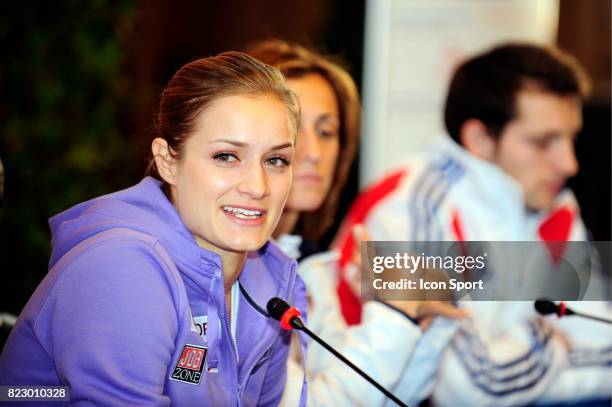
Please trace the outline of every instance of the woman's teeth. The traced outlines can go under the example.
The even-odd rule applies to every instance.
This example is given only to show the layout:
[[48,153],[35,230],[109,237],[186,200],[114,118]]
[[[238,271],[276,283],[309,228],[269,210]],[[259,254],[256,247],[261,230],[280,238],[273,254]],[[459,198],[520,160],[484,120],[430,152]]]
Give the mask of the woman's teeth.
[[253,210],[249,210],[241,208],[233,207],[229,206],[225,206],[221,208],[227,212],[231,213],[238,218],[243,219],[251,219],[258,218],[262,216],[262,211]]

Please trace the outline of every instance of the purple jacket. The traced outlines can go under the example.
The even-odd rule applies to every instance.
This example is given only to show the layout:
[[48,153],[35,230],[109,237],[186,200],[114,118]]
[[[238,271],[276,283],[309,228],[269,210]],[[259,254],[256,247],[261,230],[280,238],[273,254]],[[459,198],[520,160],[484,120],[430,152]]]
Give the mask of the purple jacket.
[[296,275],[296,264],[271,243],[249,256],[240,278],[240,298],[237,317],[236,347],[231,339],[220,258],[214,253],[200,248],[154,179],[146,178],[136,186],[80,204],[50,219],[53,249],[48,273],[23,310],[0,356],[0,385],[66,385],[70,387],[71,402],[79,404],[114,405],[179,405],[246,406],[278,404],[284,388],[289,338],[276,321],[266,318],[265,307],[267,301],[274,296],[289,299],[305,310],[305,288]]

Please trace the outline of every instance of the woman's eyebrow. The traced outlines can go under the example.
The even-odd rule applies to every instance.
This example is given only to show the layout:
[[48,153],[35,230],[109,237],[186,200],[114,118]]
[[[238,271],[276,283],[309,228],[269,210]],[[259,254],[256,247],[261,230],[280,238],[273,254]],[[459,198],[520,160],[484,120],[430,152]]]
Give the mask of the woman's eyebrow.
[[271,150],[280,150],[285,148],[292,147],[292,143],[285,143],[283,144],[271,147],[270,151]]
[[244,147],[248,146],[248,143],[241,142],[227,139],[218,139],[210,142],[209,144],[218,143],[225,143],[233,145],[239,147]]
[[337,115],[329,113],[326,113],[317,118],[316,122],[319,123],[330,122],[336,124],[340,124],[340,119]]
[[[217,143],[225,143],[233,145],[237,147],[241,147],[242,148],[247,147],[250,145],[247,143],[225,139],[217,139],[219,140],[214,140],[210,142],[210,144]],[[288,142],[283,144],[277,145],[270,148],[271,151],[280,150],[285,148],[292,147],[292,143]]]

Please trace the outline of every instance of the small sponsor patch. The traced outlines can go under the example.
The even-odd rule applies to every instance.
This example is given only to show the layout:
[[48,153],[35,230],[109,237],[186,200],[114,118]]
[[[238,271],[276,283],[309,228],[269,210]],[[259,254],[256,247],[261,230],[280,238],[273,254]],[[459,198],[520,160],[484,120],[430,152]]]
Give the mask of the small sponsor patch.
[[207,352],[207,348],[205,347],[188,344],[185,345],[177,364],[172,373],[170,379],[196,385],[200,383]]
[[201,316],[197,317],[194,317],[193,320],[194,325],[192,327],[192,331],[196,333],[203,338],[203,339],[206,344],[207,336],[207,316]]

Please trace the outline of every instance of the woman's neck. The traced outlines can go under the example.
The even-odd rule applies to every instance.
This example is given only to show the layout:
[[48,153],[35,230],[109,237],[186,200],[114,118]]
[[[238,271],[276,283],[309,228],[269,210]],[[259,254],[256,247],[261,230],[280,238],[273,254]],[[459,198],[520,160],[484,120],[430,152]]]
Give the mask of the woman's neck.
[[238,279],[246,261],[247,256],[247,252],[225,252],[220,254],[222,262],[224,281],[224,285],[225,289],[229,291],[234,283]]
[[291,210],[285,209],[282,214],[280,219],[273,233],[273,237],[276,238],[284,234],[291,234],[294,230],[297,224],[299,217],[300,212]]
[[229,290],[236,280],[238,279],[246,261],[247,256],[247,252],[238,252],[220,249],[209,242],[199,237],[194,235],[197,244],[204,249],[212,251],[216,253],[220,256],[222,263],[222,270],[224,278],[224,286],[226,290]]

